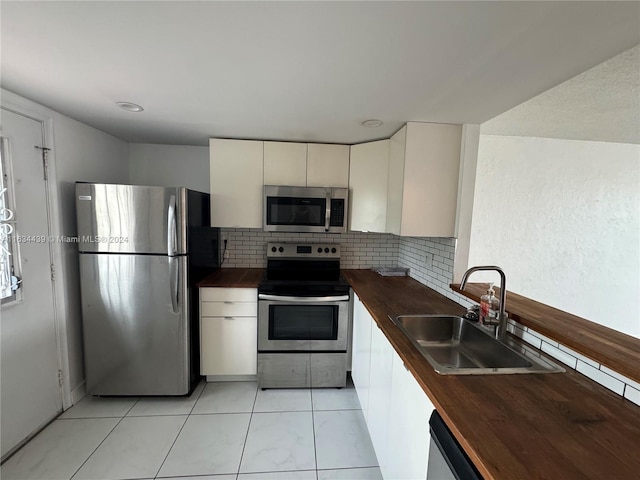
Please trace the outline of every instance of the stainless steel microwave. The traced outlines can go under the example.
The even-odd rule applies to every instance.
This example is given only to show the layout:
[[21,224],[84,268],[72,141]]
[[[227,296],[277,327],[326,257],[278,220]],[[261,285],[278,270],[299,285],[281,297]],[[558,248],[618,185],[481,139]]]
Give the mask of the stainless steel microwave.
[[264,185],[264,210],[263,223],[265,231],[288,232],[347,233],[348,188],[275,186]]

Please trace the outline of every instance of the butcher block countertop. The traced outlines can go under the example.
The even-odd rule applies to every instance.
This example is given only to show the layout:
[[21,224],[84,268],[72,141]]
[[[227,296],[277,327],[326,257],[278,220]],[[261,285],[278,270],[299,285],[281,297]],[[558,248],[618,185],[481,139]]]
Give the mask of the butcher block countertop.
[[[466,309],[409,277],[382,277],[369,270],[344,270],[344,275],[378,325],[430,399],[466,452],[486,480],[547,479],[551,480],[592,479],[630,480],[640,478],[640,407],[613,393],[584,376],[568,368],[566,373],[464,376],[458,375],[441,376],[434,371],[427,361],[389,318],[404,314],[462,314]],[[428,418],[420,419],[428,430]]]
[[215,271],[206,277],[197,284],[198,287],[219,287],[242,288],[257,288],[265,273],[265,269],[251,268],[222,268]]
[[[633,337],[566,312],[535,301],[515,293],[507,291],[506,296],[506,309],[509,314],[509,318],[555,340],[633,380],[640,383],[640,339]],[[490,285],[482,283],[466,284],[465,291],[461,290],[459,284],[452,284],[451,289],[477,302],[487,291]],[[501,289],[495,288],[497,297]]]

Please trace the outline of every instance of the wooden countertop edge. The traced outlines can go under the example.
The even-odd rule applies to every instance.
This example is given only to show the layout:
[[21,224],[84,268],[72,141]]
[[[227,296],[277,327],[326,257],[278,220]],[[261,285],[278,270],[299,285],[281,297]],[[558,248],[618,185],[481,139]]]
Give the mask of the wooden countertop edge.
[[[426,361],[419,353],[406,337],[399,331],[400,335],[394,335],[389,332],[389,328],[397,328],[390,318],[386,317],[381,317],[363,301],[364,306],[374,320],[403,362],[405,368],[409,371],[425,393],[474,464],[485,480],[500,480],[492,475],[491,471],[487,467],[463,434],[458,429],[452,418],[448,415],[447,408],[438,400],[438,396],[431,390],[420,374],[414,367],[416,361]],[[352,284],[353,289],[358,295],[358,288]]]
[[[550,374],[539,378],[552,393],[557,389],[558,395],[538,406],[538,386],[528,387],[534,379],[527,376],[442,376],[437,374],[387,315],[426,313],[443,313],[460,314],[464,308],[416,281],[407,278],[406,288],[396,293],[390,284],[378,290],[375,277],[354,271],[345,271],[345,276],[369,313],[434,406],[485,480],[498,480],[526,478],[531,474],[544,478],[586,478],[581,470],[566,463],[568,458],[585,453],[580,446],[583,442],[567,431],[575,423],[579,428],[588,429],[593,425],[593,437],[589,437],[589,453],[607,444],[607,463],[598,464],[599,456],[588,456],[601,473],[603,464],[608,472],[627,472],[638,464],[638,459],[625,453],[620,458],[614,452],[625,452],[626,444],[640,438],[636,406],[577,372],[570,369],[561,374]],[[516,455],[504,454],[511,451],[509,433],[513,433],[512,427],[503,427],[490,416],[482,415],[476,420],[472,415],[475,407],[501,397],[504,391],[512,399],[522,397],[524,403],[531,396],[531,408],[549,416],[542,424],[561,420],[557,429],[535,428],[525,440],[524,450],[517,450],[517,439],[514,448],[521,453]],[[544,468],[534,465],[532,470],[527,469],[527,445],[541,445],[540,451],[550,454]],[[567,448],[552,448],[552,441],[546,437],[554,432],[559,435],[554,441],[560,441],[567,435]],[[556,408],[564,402],[583,398],[580,392],[587,393],[584,404]],[[530,424],[531,420],[525,415],[517,431]],[[498,442],[495,449],[484,446],[488,442]],[[612,444],[614,438],[620,438],[618,447]],[[606,426],[599,427],[599,422],[607,418]],[[483,386],[478,390],[479,378]],[[619,427],[610,422],[621,422]],[[588,478],[601,478],[593,475]],[[602,409],[596,409],[602,403]]]
[[262,268],[219,268],[208,275],[195,285],[201,288],[257,288],[266,270]]
[[[546,336],[607,367],[635,381],[640,383],[640,339],[625,334],[580,317],[544,304],[515,293],[507,291],[506,309],[509,314],[509,318]],[[488,284],[481,283],[467,284],[464,291],[460,289],[459,284],[451,284],[450,288],[460,294],[476,302],[480,302],[480,296],[486,292]],[[495,288],[497,296],[500,288]]]

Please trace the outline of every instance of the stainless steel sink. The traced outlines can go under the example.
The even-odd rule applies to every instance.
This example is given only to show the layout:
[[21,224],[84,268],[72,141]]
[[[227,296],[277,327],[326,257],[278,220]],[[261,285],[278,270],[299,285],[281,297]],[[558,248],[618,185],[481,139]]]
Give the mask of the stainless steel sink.
[[536,351],[508,335],[504,343],[496,339],[475,324],[459,316],[441,315],[402,315],[391,319],[411,341],[439,374],[477,375],[484,374],[558,373],[565,370]]

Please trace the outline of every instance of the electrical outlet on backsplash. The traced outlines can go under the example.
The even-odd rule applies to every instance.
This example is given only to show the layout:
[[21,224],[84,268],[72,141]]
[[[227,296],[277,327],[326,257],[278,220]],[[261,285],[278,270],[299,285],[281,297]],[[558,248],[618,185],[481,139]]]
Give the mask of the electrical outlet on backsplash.
[[452,291],[449,286],[453,281],[453,270],[456,238],[399,237],[398,259],[397,264],[402,267],[409,268],[409,275],[416,280],[452,300],[468,308],[474,304],[466,298]]

